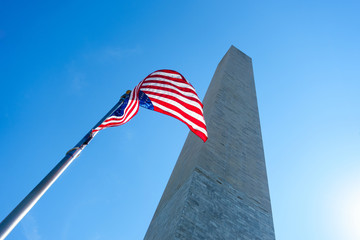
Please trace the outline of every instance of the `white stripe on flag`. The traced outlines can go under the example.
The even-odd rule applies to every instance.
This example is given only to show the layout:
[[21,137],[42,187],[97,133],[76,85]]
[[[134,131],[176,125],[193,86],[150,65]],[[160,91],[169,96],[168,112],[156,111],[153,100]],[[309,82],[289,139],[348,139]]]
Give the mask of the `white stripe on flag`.
[[154,95],[150,93],[157,93],[174,97],[182,101],[183,102],[193,106],[196,108],[198,108],[202,113],[203,111],[201,105],[196,101],[189,99],[175,93],[166,91],[164,90],[148,88],[143,88],[142,91],[146,93],[149,97]]
[[[151,83],[147,83],[145,81],[142,85],[142,87],[144,86],[148,86],[156,89],[156,87],[160,87],[172,89],[185,96],[192,97],[198,99],[197,95],[193,93],[189,92],[186,92],[179,89],[173,86],[167,84]],[[141,87],[140,91],[142,89]]]
[[[166,76],[179,79],[183,79],[181,75],[172,73],[168,73],[160,71],[157,71],[151,74],[150,75],[150,76],[155,75],[159,75]],[[184,80],[186,81],[185,78]]]
[[[200,115],[191,110],[190,110],[177,102],[174,101],[170,99],[153,95],[153,98],[168,103],[170,105],[174,106],[178,108],[183,112],[202,122],[204,121],[202,115]],[[160,104],[159,102],[158,104]]]
[[187,83],[183,83],[175,81],[170,80],[168,79],[157,77],[150,77],[152,78],[147,78],[145,82],[152,80],[166,82],[170,83],[179,87],[186,88],[193,90],[195,92],[196,92],[194,88],[190,85]]
[[192,122],[188,119],[183,117],[182,115],[177,112],[162,105],[158,104],[154,102],[153,105],[161,109],[166,112],[168,112],[178,117],[191,126],[195,129],[201,132],[206,136],[207,136],[207,133],[205,129],[199,126]]

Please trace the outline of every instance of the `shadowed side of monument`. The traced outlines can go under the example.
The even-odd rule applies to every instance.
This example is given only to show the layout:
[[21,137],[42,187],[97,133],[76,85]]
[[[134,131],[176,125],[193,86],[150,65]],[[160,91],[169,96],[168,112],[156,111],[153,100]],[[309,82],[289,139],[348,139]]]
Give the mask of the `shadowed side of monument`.
[[271,240],[275,239],[265,162],[251,58],[232,46],[218,65],[203,102],[204,106],[204,114],[207,124],[209,139],[205,144],[191,132],[189,134],[146,234],[145,239],[153,240],[158,239],[254,239]]

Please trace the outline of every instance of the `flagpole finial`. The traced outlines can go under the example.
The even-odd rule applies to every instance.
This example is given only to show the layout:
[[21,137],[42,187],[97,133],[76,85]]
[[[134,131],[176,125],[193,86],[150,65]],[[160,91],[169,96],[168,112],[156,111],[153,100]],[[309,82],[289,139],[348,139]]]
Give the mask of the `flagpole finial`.
[[127,90],[125,94],[122,95],[120,99],[122,99],[128,97],[129,97],[129,96],[131,92],[131,90]]

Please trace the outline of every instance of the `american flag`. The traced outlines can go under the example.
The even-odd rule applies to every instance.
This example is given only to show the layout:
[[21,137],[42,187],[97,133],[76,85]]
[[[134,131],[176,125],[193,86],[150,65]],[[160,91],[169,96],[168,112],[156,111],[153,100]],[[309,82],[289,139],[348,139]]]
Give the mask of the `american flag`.
[[119,126],[124,124],[130,120],[131,118],[135,116],[138,111],[139,107],[139,99],[136,93],[137,92],[139,92],[138,89],[139,86],[136,86],[134,90],[129,94],[125,94],[122,104],[107,118],[102,122],[99,126],[92,130],[92,133],[95,134],[99,131],[105,128]]
[[101,124],[93,130],[93,133],[105,128],[122,125],[130,120],[137,112],[140,106],[168,115],[173,117],[181,121],[187,125],[193,133],[200,137],[204,142],[208,139],[207,135],[206,124],[203,115],[203,106],[196,93],[192,85],[178,72],[171,70],[158,70],[149,75],[135,87],[130,96],[126,97],[123,104],[109,117]]

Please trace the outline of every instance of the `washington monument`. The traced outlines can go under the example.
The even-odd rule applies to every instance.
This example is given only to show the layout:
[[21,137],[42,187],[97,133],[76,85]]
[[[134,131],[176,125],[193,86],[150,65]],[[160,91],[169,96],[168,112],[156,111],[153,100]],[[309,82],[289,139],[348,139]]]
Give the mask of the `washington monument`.
[[158,206],[145,236],[145,240],[153,240],[204,239],[208,240],[217,239],[245,239],[274,240],[275,238],[263,146],[251,58],[246,55],[232,45],[217,67],[203,102],[204,106],[204,114],[207,125],[209,138],[205,144],[190,131]]

